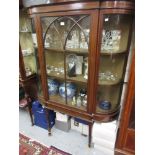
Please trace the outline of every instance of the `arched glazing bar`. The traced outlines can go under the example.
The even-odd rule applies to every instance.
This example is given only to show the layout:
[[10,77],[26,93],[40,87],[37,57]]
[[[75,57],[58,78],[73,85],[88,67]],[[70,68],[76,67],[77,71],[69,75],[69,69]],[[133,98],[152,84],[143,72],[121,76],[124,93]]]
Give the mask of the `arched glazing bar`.
[[79,19],[80,20],[75,21],[73,18],[69,17],[68,18],[74,22],[74,24],[70,29],[66,37],[64,44],[64,49],[65,49],[68,37],[74,27],[77,26],[81,29],[84,34],[84,36],[87,42],[87,45],[88,43],[89,45],[88,40],[85,33],[80,25],[78,24],[79,22],[89,16],[87,15],[88,16],[84,16]]
[[46,30],[45,33],[43,40],[44,43],[45,41],[46,35],[48,31],[52,24],[53,26],[53,27],[57,33],[61,43],[62,48],[65,49],[68,37],[72,30],[75,26],[78,26],[80,30],[81,30],[84,35],[85,39],[87,43],[87,46],[89,44],[88,41],[87,37],[83,29],[80,25],[79,22],[86,18],[87,17],[89,16],[87,15],[82,17],[76,21],[74,18],[66,16],[64,17],[67,18],[73,22],[74,23],[70,29],[69,28],[69,32],[68,32],[66,37],[64,43],[63,42],[59,31],[56,27],[54,23],[59,20],[59,19],[64,18],[63,16],[55,18],[49,25]]
[[[71,27],[70,31],[68,32],[67,37],[66,36],[65,45],[64,45],[64,49],[67,41],[68,35],[71,33],[71,31],[74,28],[74,26],[78,26],[81,30],[83,33],[87,43],[87,45],[89,45],[87,37],[83,29],[80,25],[79,23],[80,21],[89,16],[88,15],[81,18],[77,21],[70,17],[66,17],[68,18],[71,20],[76,24]],[[88,47],[89,47],[89,46]]]
[[61,38],[61,36],[59,32],[54,23],[56,21],[59,19],[64,18],[62,17],[58,17],[54,19],[49,25],[45,32],[44,38],[43,39],[43,43],[45,43],[45,41],[46,35],[48,31],[52,24],[53,24],[53,27],[56,31],[60,40],[62,48],[63,48],[63,42]]

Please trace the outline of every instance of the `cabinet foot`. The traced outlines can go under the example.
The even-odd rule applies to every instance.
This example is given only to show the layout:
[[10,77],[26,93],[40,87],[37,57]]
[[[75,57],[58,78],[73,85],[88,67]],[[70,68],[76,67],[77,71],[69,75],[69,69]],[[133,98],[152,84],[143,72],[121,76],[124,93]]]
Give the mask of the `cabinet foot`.
[[89,123],[89,132],[88,143],[88,147],[91,148],[92,144],[92,131],[93,123]]
[[51,132],[48,132],[48,136],[51,136],[52,135]]
[[46,107],[45,109],[46,113],[46,118],[48,126],[48,135],[51,136],[51,128],[49,116],[49,111]]
[[32,127],[33,125],[34,127],[34,123],[32,111],[32,103],[28,103],[28,110],[30,117]]

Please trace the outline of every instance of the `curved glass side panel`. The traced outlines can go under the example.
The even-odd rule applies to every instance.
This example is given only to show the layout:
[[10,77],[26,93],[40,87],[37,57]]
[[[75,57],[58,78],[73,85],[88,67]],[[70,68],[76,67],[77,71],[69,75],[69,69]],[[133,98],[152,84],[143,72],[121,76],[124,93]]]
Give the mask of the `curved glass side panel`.
[[117,111],[120,105],[120,101],[122,90],[122,84],[124,81],[124,75],[128,53],[129,48],[128,45],[132,23],[132,15],[126,14],[107,14],[102,16],[103,19],[101,35],[100,56],[99,64],[98,81],[97,97],[96,106],[96,112],[101,114],[110,113]]

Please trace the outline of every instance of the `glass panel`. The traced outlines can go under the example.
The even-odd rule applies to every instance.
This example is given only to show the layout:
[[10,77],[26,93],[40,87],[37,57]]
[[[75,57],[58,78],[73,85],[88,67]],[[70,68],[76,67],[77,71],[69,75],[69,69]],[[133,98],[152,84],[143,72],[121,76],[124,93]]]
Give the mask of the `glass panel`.
[[113,15],[109,14],[111,15],[104,15],[103,25],[102,36],[101,49],[101,53],[117,53],[126,52],[127,49],[128,39],[130,28],[132,21],[132,16],[130,15],[124,15],[118,14]]
[[67,100],[67,104],[78,108],[84,110],[88,109],[87,108],[87,90],[88,70],[88,64],[89,42],[90,22],[90,17],[86,15],[82,16],[80,16],[80,18],[71,17],[74,22],[75,23],[68,36],[67,35],[67,40],[65,48],[66,50],[66,70],[67,88],[67,92],[69,95],[69,92],[75,92],[73,97],[70,99],[68,96]]
[[[42,23],[43,34],[44,46],[46,65],[48,78],[48,83],[50,100],[54,102],[60,103],[86,110],[87,100],[87,92],[88,66],[88,54],[89,48],[88,43],[89,45],[90,17],[87,15],[82,15],[78,16],[74,16],[54,17],[44,17],[41,19]],[[79,101],[77,105],[77,100]],[[81,105],[79,104],[81,100]]]
[[19,30],[20,30],[19,36],[21,48],[23,56],[24,64],[25,66],[26,76],[29,76],[35,73],[36,73],[36,67],[35,54],[35,50],[33,45],[32,34],[31,20],[28,16],[26,12],[27,11],[20,11],[20,20],[19,18],[20,23],[19,28],[20,26]]
[[[48,91],[50,100],[57,103],[65,104],[66,102],[65,98],[62,94],[65,93],[65,85],[63,85],[65,81],[64,62],[64,55],[63,44],[64,40],[65,30],[63,27],[64,26],[60,24],[63,18],[61,17],[44,17],[40,20],[42,21],[43,37],[44,43],[44,47],[46,66],[46,71],[48,78],[47,80],[48,84]],[[68,29],[68,28],[69,27],[65,28]],[[61,90],[60,88],[61,85]]]
[[98,91],[97,98],[97,107],[96,109],[97,113],[107,113],[116,111],[119,108],[122,84],[120,84],[124,81],[123,77],[124,73],[124,67],[126,60],[128,44],[129,33],[132,21],[132,16],[130,15],[113,14],[111,15],[104,15],[103,24],[102,35],[100,51],[99,74],[98,72],[98,88],[97,93]]
[[110,56],[106,55],[107,56],[100,56],[100,60],[99,75],[98,84],[103,85],[111,85],[116,84],[122,81],[123,70],[125,59],[125,55],[114,55]]
[[121,85],[108,86],[100,85],[97,93],[97,99],[98,103],[96,109],[98,113],[105,113],[114,112],[118,107],[119,109],[119,104],[118,100],[119,102],[120,93],[121,93],[120,91]]
[[70,106],[75,107],[82,110],[86,110],[87,108],[87,85],[84,83],[74,81],[74,82],[67,80],[66,84],[67,100],[67,104]]

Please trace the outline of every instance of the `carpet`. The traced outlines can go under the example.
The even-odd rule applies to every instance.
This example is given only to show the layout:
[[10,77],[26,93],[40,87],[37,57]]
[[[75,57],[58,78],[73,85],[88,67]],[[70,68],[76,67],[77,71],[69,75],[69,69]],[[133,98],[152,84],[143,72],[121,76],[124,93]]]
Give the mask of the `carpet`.
[[45,146],[41,144],[40,143],[35,141],[28,137],[20,133],[19,134],[19,155],[72,155],[70,154],[65,152],[52,146],[50,147]]

